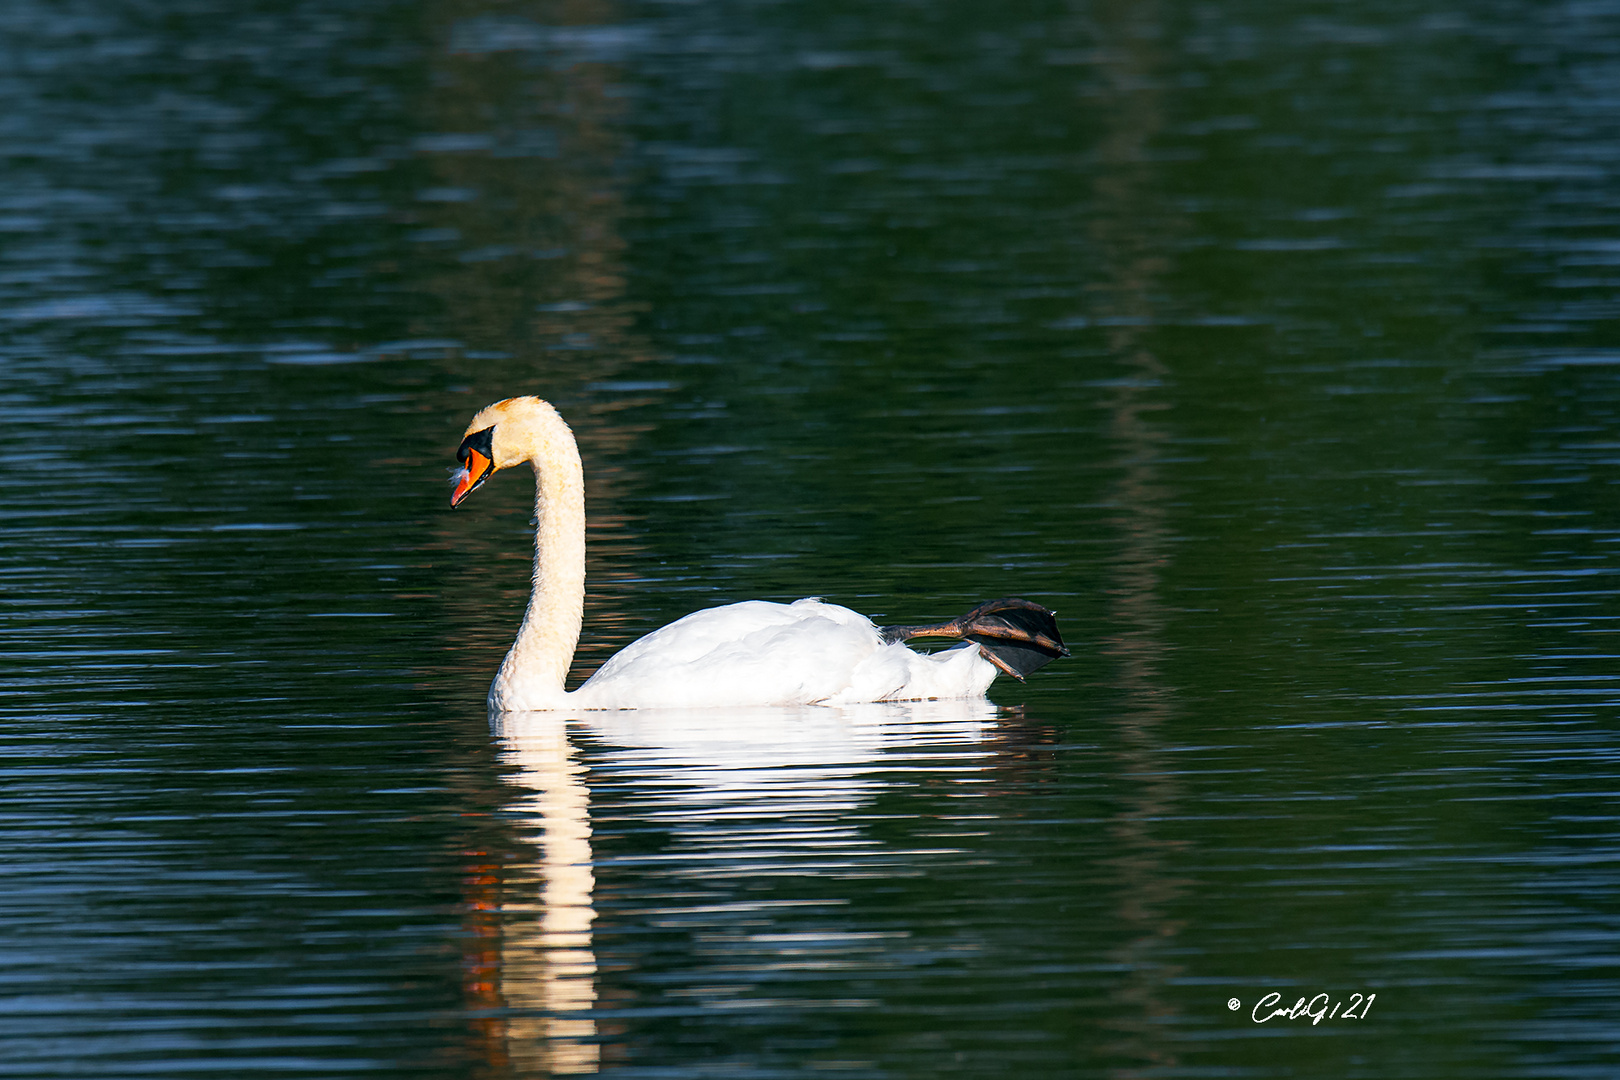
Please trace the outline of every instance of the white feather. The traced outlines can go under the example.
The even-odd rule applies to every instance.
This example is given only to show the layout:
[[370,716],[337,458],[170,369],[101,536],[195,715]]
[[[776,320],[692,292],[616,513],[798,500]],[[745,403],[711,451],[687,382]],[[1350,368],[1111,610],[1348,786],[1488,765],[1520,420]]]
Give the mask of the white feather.
[[899,644],[885,644],[871,620],[847,608],[810,598],[790,604],[751,601],[695,612],[641,638],[614,656],[570,697],[574,706],[593,709],[837,704],[983,695],[997,671],[974,647],[924,655]]

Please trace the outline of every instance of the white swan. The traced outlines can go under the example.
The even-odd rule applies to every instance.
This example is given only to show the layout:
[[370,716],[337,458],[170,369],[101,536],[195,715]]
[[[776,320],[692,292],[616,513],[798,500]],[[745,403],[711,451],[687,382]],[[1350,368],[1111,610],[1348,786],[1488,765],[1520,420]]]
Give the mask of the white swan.
[[[1054,658],[1068,655],[1051,612],[1026,600],[989,601],[949,624],[881,629],[853,610],[809,598],[789,604],[750,601],[694,612],[634,642],[607,661],[590,679],[571,693],[563,688],[582,625],[585,570],[585,523],[582,466],[572,431],[549,402],[520,396],[490,405],[474,417],[458,450],[452,508],[497,470],[531,462],[536,475],[536,550],[532,593],[520,631],[489,689],[491,712],[640,708],[836,704],[916,699],[981,697],[999,672],[1021,678]],[[902,643],[917,636],[966,639],[959,646],[931,654],[914,652]]]

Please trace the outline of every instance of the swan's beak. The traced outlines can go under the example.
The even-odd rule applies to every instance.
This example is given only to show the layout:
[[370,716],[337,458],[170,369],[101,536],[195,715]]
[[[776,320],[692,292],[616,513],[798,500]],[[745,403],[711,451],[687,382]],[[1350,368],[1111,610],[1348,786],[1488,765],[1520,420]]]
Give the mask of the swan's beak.
[[457,506],[473,490],[482,484],[495,470],[491,455],[492,427],[466,436],[458,450],[457,458],[463,465],[453,476],[454,487],[450,502],[452,507]]
[[482,484],[492,472],[492,463],[481,455],[473,452],[464,466],[454,474],[453,478],[455,486],[450,500],[452,508],[456,506],[475,488]]

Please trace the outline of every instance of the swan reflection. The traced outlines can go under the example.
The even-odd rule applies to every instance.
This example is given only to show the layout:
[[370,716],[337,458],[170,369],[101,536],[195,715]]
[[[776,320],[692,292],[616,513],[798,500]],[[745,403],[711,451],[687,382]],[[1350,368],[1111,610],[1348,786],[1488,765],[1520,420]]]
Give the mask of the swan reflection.
[[661,871],[684,878],[712,873],[716,848],[764,873],[790,855],[801,861],[806,852],[835,853],[847,863],[861,828],[843,818],[943,748],[953,771],[988,753],[983,743],[997,721],[995,705],[977,699],[817,707],[494,714],[490,722],[508,763],[518,768],[509,780],[527,790],[512,803],[540,857],[501,899],[497,985],[505,1007],[504,1055],[518,1074],[591,1074],[602,1068],[598,966],[593,940],[596,883],[588,779],[593,772],[639,794],[638,815],[656,820],[681,843]]
[[540,863],[532,870],[539,890],[528,895],[518,889],[501,898],[502,926],[497,980],[499,992],[508,1009],[505,1056],[521,1073],[583,1074],[597,1072],[599,1057],[593,1011],[596,999],[596,962],[592,944],[594,877],[590,836],[589,802],[583,767],[568,742],[563,721],[547,717],[547,722],[524,727],[523,733],[502,736],[509,757],[522,768],[508,779],[531,790],[511,807],[539,831],[522,837],[539,847]]

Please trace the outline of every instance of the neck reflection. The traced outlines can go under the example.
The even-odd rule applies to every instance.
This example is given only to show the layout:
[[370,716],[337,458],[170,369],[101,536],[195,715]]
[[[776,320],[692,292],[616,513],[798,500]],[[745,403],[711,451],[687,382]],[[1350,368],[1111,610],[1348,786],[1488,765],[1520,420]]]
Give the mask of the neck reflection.
[[503,930],[496,983],[509,1015],[505,1028],[506,1057],[520,1075],[597,1073],[601,1061],[595,1019],[597,964],[593,946],[595,880],[586,771],[568,741],[562,715],[525,714],[546,719],[504,739],[507,759],[521,767],[511,780],[532,790],[515,801],[513,808],[531,826],[540,827],[523,838],[537,844],[541,859],[525,877],[539,886],[537,901],[523,892],[501,902]]

